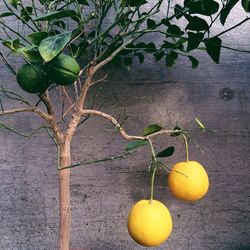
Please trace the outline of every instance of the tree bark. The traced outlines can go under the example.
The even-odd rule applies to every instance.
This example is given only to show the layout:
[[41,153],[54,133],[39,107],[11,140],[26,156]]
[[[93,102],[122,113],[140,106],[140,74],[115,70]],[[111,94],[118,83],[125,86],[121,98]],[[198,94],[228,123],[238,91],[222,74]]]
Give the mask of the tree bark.
[[62,169],[63,168],[71,165],[70,143],[63,143],[65,144],[59,146],[59,167],[63,170],[59,170],[59,196],[60,218],[59,236],[58,241],[58,250],[69,250],[70,237],[71,223],[71,215],[70,192],[70,169]]

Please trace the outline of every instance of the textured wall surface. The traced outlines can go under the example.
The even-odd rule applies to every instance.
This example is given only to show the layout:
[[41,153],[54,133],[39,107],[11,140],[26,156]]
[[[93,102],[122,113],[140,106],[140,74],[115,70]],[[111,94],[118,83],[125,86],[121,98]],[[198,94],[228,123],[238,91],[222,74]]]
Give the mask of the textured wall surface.
[[[108,69],[109,75],[108,82],[96,87],[91,93],[99,93],[97,104],[106,101],[103,109],[117,117],[121,111],[131,115],[124,126],[130,134],[140,134],[144,127],[151,123],[158,123],[173,128],[177,122],[185,128],[195,127],[194,116],[199,117],[208,128],[216,129],[218,133],[195,133],[191,135],[205,152],[201,154],[194,145],[190,147],[190,158],[201,162],[206,168],[210,178],[210,190],[203,200],[193,203],[186,203],[176,200],[168,191],[166,185],[166,172],[159,171],[156,178],[155,198],[167,205],[172,215],[174,224],[171,236],[165,244],[155,249],[184,250],[250,250],[250,153],[250,72],[249,68],[250,58],[249,54],[238,53],[223,49],[221,64],[216,66],[205,54],[200,54],[201,62],[198,70],[192,70],[188,62],[181,59],[173,69],[166,69],[163,63],[157,64],[149,58],[144,66],[137,65],[126,71]],[[56,148],[45,132],[41,131],[28,140],[0,129],[0,250],[53,250],[57,239],[58,217],[58,185],[56,159]],[[126,159],[89,166],[78,167],[72,170],[71,190],[73,219],[71,247],[80,250],[136,250],[145,249],[132,241],[127,232],[126,221],[130,207],[138,200],[148,198],[150,192],[148,167],[150,160],[150,152],[146,148]],[[73,161],[96,158],[120,153],[128,143],[113,131],[111,123],[100,118],[91,118],[78,131],[72,147]],[[17,115],[0,118],[0,122],[4,122],[24,133],[28,133],[40,126],[40,119],[33,114]],[[246,24],[228,36],[227,45],[250,50],[250,24]],[[159,150],[169,145],[176,145],[176,152],[169,162],[170,165],[178,161],[184,160],[184,147],[173,138],[156,138],[156,145]],[[15,79],[1,61],[0,72],[0,85],[21,91],[15,83]],[[240,11],[236,11],[228,22],[229,26],[242,16]],[[6,109],[14,106],[10,100],[3,104]],[[225,98],[225,89],[230,89],[231,99]],[[22,62],[12,57],[11,62],[18,66]]]

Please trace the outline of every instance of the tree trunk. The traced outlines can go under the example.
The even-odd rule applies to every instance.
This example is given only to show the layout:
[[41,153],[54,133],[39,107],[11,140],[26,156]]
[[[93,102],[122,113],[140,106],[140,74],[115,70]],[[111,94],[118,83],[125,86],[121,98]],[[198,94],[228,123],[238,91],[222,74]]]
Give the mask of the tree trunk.
[[[59,195],[60,217],[60,226],[59,231],[58,246],[58,250],[69,250],[70,233],[71,227],[71,216],[70,193],[70,169],[63,169],[63,170],[59,170]],[[63,168],[71,165],[70,143],[63,143],[65,144],[59,146],[59,166],[61,169]]]

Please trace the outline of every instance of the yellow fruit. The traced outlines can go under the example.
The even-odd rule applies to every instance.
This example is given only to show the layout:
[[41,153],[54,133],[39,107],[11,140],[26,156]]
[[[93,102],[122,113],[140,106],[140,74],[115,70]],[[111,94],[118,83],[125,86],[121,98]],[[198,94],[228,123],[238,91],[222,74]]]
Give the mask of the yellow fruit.
[[205,196],[208,190],[209,186],[209,181],[208,176],[205,170],[202,165],[195,161],[188,161],[186,162],[180,162],[174,165],[169,174],[168,179],[168,186],[170,190],[176,198],[187,201],[195,201],[200,199]]
[[141,200],[134,205],[131,209],[128,218],[127,227],[128,225],[128,231],[130,235],[138,244],[149,247],[154,246],[158,246],[162,244],[169,236],[172,230],[172,219],[170,213],[168,209],[165,205],[160,202],[153,199],[151,203],[150,200]]

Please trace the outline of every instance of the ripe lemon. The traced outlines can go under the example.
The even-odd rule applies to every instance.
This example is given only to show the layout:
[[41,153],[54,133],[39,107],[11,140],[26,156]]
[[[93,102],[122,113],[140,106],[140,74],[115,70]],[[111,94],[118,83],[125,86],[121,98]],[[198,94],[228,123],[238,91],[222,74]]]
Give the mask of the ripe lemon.
[[60,55],[53,59],[47,64],[46,65],[46,70],[49,77],[52,81],[59,85],[69,85],[74,83],[77,78],[80,71],[80,67],[76,60],[72,57],[68,55],[64,54],[60,54]]
[[18,71],[16,77],[18,83],[21,88],[25,91],[29,93],[41,93],[45,91],[49,85],[49,82],[44,74],[43,70],[43,66],[41,63],[37,63],[29,64],[27,63],[22,66]]
[[187,201],[195,201],[200,199],[205,196],[208,190],[209,186],[209,181],[208,176],[205,170],[202,165],[195,161],[188,161],[186,162],[182,162],[176,163],[169,173],[168,180],[168,186],[170,190],[176,198]]
[[172,230],[172,219],[170,213],[168,209],[165,205],[160,202],[153,199],[151,203],[150,200],[141,200],[134,205],[131,209],[128,218],[127,227],[128,225],[128,231],[130,235],[138,244],[149,247],[154,246],[158,246],[164,242],[169,236]]

